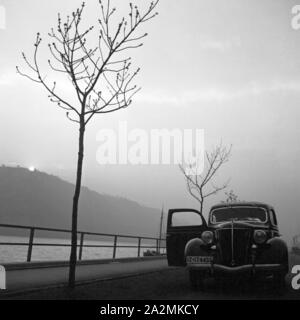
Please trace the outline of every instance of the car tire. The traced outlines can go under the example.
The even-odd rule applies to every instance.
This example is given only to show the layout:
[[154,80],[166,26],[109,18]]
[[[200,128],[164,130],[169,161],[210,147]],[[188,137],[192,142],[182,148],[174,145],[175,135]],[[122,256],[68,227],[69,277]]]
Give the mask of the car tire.
[[189,270],[189,279],[191,287],[194,290],[203,290],[204,288],[204,280],[202,275],[199,271],[193,270]]
[[286,288],[285,278],[285,274],[281,272],[278,272],[273,275],[273,279],[274,289],[275,289],[277,293],[281,294],[284,293],[284,292]]

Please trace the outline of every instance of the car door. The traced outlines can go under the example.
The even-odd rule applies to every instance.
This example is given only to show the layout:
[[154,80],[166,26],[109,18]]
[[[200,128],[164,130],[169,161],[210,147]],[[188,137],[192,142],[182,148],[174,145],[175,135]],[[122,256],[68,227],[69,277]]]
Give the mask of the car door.
[[200,237],[201,233],[207,228],[206,222],[200,212],[194,209],[170,209],[168,213],[167,228],[166,244],[167,248],[167,257],[169,266],[184,266],[185,264],[184,252],[186,243],[191,239],[198,237]]

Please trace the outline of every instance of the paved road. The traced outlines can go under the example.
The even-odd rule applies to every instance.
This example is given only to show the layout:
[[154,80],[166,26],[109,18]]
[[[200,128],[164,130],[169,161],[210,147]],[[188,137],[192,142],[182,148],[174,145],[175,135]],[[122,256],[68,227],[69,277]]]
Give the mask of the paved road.
[[[101,279],[116,278],[128,275],[145,273],[168,268],[166,259],[154,259],[156,260],[145,261],[123,262],[116,262],[93,265],[83,265],[77,266],[76,277],[76,281],[86,281],[96,279]],[[10,291],[20,290],[52,285],[66,283],[68,278],[68,267],[53,267],[49,268],[39,268],[20,270],[13,270],[7,271],[7,290]]]
[[[188,275],[185,268],[164,268],[156,272],[124,278],[114,279],[106,281],[98,281],[78,286],[71,292],[63,288],[54,288],[15,295],[11,298],[16,299],[83,299],[87,300],[94,299],[104,300],[109,299],[124,300],[122,299],[135,300],[146,300],[144,299],[167,300],[169,299],[176,300],[180,299],[190,301],[194,300],[237,299],[300,299],[300,290],[293,290],[290,282],[291,276],[286,277],[287,286],[286,290],[282,295],[274,291],[268,282],[253,283],[249,282],[237,283],[229,283],[221,289],[214,281],[210,280],[206,282],[206,287],[204,291],[195,291],[190,288],[188,279]],[[300,263],[300,255],[298,258],[292,257],[291,264]]]
[[[277,294],[269,283],[265,281],[256,283],[244,282],[228,283],[224,286],[220,288],[212,279],[206,281],[206,287],[204,291],[195,291],[191,289],[188,279],[188,275],[185,268],[168,268],[165,260],[156,260],[145,263],[144,262],[115,265],[110,265],[79,267],[78,278],[83,279],[97,275],[97,278],[102,278],[124,274],[141,273],[145,272],[145,274],[133,276],[129,278],[123,278],[94,282],[76,287],[71,297],[63,288],[43,290],[35,292],[17,295],[13,299],[98,299],[102,300],[109,299],[157,299],[161,300],[170,299],[196,300],[217,299],[300,299],[300,290],[294,290],[291,286],[291,280],[293,275],[289,274],[286,278],[286,291],[282,294]],[[300,255],[290,255],[290,266],[300,265]],[[67,270],[57,270],[62,280],[66,281]],[[24,279],[27,273],[23,273],[20,280],[24,286],[28,286],[28,279]],[[41,270],[40,276],[45,278],[40,281],[46,281],[49,276]],[[10,273],[9,277],[16,276],[16,274]],[[147,271],[158,271],[153,273]],[[55,281],[59,281],[58,277]]]

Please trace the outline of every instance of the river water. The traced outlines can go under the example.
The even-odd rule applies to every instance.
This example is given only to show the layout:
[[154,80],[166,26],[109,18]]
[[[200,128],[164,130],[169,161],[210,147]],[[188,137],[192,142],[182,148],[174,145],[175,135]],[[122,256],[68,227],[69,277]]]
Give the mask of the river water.
[[[28,245],[28,237],[14,236],[0,236],[0,243],[7,242],[11,243],[14,242],[25,244],[23,245],[0,245],[0,263],[17,262],[25,262],[27,258]],[[70,247],[33,246],[32,255],[32,261],[44,261],[65,260],[69,260]],[[83,247],[82,260],[112,258],[113,252],[113,248],[97,247],[99,248]],[[117,248],[116,253],[116,258],[129,257],[136,257],[138,252],[138,248]],[[34,238],[34,243],[44,243],[48,244],[52,243],[57,244],[70,244],[70,240],[66,239],[44,238]],[[87,240],[83,241],[85,245],[113,245],[113,240]],[[147,241],[140,243],[146,248],[141,248],[140,253],[141,257],[146,249],[155,250],[150,246],[155,246],[155,242],[146,242]],[[121,238],[118,242],[119,245],[127,245],[132,246],[137,245],[137,239],[130,242],[122,241]]]

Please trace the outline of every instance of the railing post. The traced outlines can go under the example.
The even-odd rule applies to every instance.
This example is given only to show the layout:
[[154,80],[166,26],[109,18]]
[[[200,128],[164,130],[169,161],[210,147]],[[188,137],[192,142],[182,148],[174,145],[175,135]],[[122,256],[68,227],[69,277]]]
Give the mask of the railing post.
[[30,262],[31,261],[32,253],[33,244],[34,236],[35,229],[33,228],[30,229],[30,234],[28,248],[27,258],[27,262]]
[[113,255],[113,259],[117,258],[116,257],[117,242],[117,240],[118,236],[116,235],[114,236],[114,240]]
[[159,248],[159,239],[156,239],[156,252],[158,252]]
[[140,257],[141,241],[141,239],[139,236],[138,241],[138,257]]
[[83,247],[84,239],[84,232],[81,232],[80,235],[80,240],[79,255],[79,260],[82,260]]

